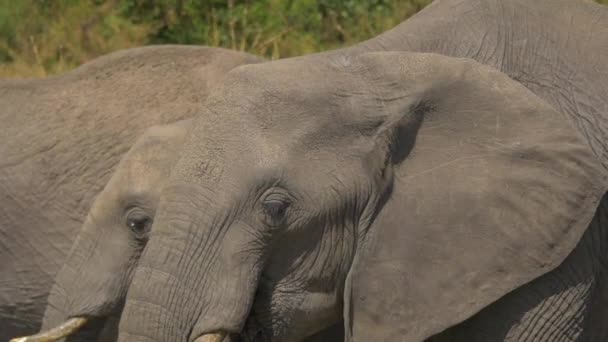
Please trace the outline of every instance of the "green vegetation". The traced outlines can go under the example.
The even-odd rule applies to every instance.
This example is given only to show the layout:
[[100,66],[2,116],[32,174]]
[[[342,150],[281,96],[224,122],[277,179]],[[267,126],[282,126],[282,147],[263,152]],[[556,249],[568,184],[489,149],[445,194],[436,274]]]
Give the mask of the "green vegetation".
[[189,0],[0,0],[0,77],[37,77],[64,72],[100,55],[121,49],[149,44],[165,44],[170,43],[220,46],[275,58],[311,53],[364,40],[392,27],[428,4],[430,0]]
[[[372,37],[396,25],[428,4],[430,0],[155,0],[0,0],[0,77],[38,77],[64,72],[100,55],[121,49],[149,44],[179,43],[226,47],[272,58],[300,55],[352,44]],[[607,4],[608,0],[596,0]]]

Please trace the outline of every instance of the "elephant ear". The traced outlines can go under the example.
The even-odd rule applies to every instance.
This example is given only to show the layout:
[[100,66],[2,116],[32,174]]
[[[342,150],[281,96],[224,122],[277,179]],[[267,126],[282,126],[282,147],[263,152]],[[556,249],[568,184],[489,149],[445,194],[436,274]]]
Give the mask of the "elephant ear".
[[[387,188],[385,199],[359,234],[359,245],[345,284],[345,338],[350,341],[420,341],[466,319],[514,289],[557,267],[574,248],[589,224],[607,187],[606,172],[567,118],[521,85],[499,72],[470,60],[435,55],[400,52],[380,52],[361,55],[352,63],[361,67],[370,93],[366,98],[380,102],[377,113],[354,113],[366,121],[373,115],[382,123],[370,135],[376,145],[374,155],[385,159],[371,164],[384,166],[381,177]],[[369,109],[374,105],[356,107]]]

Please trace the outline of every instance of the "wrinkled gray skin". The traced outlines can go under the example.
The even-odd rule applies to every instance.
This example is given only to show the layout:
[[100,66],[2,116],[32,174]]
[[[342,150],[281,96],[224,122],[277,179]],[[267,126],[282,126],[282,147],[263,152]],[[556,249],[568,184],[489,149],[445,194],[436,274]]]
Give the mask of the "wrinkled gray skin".
[[391,50],[436,53],[448,56],[470,58],[480,63],[494,67],[520,83],[561,111],[567,114],[587,140],[594,152],[603,160],[608,159],[608,148],[605,141],[599,138],[608,132],[605,121],[598,119],[608,112],[608,65],[605,61],[608,54],[608,6],[585,0],[436,0],[415,15],[393,29],[349,49],[349,54],[373,51]]
[[[155,224],[129,290],[120,326],[119,341],[192,341],[202,334],[222,331],[241,334],[244,340],[297,341],[344,318],[349,341],[419,341],[463,321],[511,291],[530,282],[555,269],[571,253],[587,229],[608,186],[607,173],[566,117],[521,85],[496,70],[470,61],[434,55],[388,52],[355,56],[311,56],[241,67],[230,72],[224,84],[208,100],[202,118],[197,120],[160,200]],[[578,294],[595,277],[594,268],[556,271],[559,279],[569,279]],[[590,300],[584,295],[560,314],[572,315],[564,330],[550,333],[572,334],[583,328],[586,316],[569,310]],[[590,245],[581,255],[599,264],[599,254]],[[545,291],[561,287],[560,281],[545,284]],[[231,138],[231,130],[240,132],[238,139]],[[590,225],[592,234],[599,233],[596,225]],[[571,300],[568,286],[562,295]]]
[[[240,335],[244,341],[295,341],[343,320],[347,341],[421,341],[449,329],[436,340],[485,341],[604,341],[605,309],[595,299],[605,298],[605,203],[599,203],[607,188],[604,126],[606,121],[608,36],[602,24],[608,22],[607,8],[583,1],[512,1],[439,0],[394,30],[354,48],[236,68],[208,101],[162,195],[150,240],[136,269],[120,323],[119,341],[193,341],[204,334],[222,331]],[[490,67],[468,60],[435,55],[400,52],[362,53],[382,49],[425,51],[470,57]]]
[[[184,120],[173,124],[148,128],[120,161],[104,189],[96,198],[80,231],[67,260],[58,275],[54,286],[49,297],[43,324],[43,329],[56,326],[66,320],[69,315],[84,315],[105,318],[111,316],[110,322],[116,323],[120,308],[132,276],[132,272],[146,243],[153,221],[161,190],[167,182],[171,168],[175,162],[187,133],[192,124],[192,120]],[[82,332],[80,337],[86,340],[104,327],[101,340],[115,340],[116,324],[108,324],[104,326],[105,320],[101,319],[97,323]]]
[[[42,328],[44,330],[58,325],[71,316],[96,316],[99,318],[68,340],[72,341],[81,340],[114,341],[121,307],[135,266],[147,241],[152,225],[161,191],[168,180],[170,170],[179,155],[181,147],[192,124],[192,120],[183,120],[173,124],[148,128],[120,161],[104,189],[96,198],[84,224],[62,269],[56,277],[56,282],[50,294]],[[324,333],[333,338],[340,335],[340,331]]]
[[42,79],[0,81],[0,183],[0,304],[0,342],[19,335],[37,332],[54,278],[62,265],[96,195],[103,189],[120,159],[147,127],[191,117],[198,112],[211,87],[220,82],[228,71],[238,65],[262,61],[253,55],[217,48],[167,45],[124,50],[101,57],[63,75]]

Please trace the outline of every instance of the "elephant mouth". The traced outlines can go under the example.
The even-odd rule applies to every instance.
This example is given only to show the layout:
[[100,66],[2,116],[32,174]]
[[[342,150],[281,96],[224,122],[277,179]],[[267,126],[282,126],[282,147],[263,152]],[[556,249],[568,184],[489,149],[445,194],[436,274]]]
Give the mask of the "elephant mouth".
[[240,332],[230,332],[226,330],[220,330],[213,332],[204,333],[198,336],[193,342],[252,342],[269,341],[272,339],[268,329],[261,323],[256,316],[255,312],[252,311],[247,318],[244,326]]
[[259,339],[254,335],[246,334],[245,330],[239,333],[229,332],[225,330],[220,330],[213,332],[205,333],[197,337],[193,342],[246,342],[261,341],[265,341],[265,339]]

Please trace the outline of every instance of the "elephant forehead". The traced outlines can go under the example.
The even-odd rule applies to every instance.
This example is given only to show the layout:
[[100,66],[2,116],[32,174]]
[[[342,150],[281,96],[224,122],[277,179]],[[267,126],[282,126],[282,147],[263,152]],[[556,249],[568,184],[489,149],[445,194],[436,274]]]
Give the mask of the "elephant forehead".
[[197,138],[191,141],[193,154],[185,154],[172,174],[173,177],[192,177],[205,184],[206,189],[214,189],[229,184],[245,189],[257,179],[266,179],[277,176],[281,178],[286,177],[292,180],[299,179],[313,179],[321,185],[327,174],[338,175],[345,169],[350,169],[359,165],[362,154],[356,146],[365,146],[362,136],[345,134],[339,130],[339,124],[310,120],[297,123],[292,120],[293,126],[286,129],[280,129],[276,127],[263,127],[254,123],[244,123],[227,131],[213,130],[209,125],[205,131],[194,131]]
[[192,136],[197,137],[190,142],[195,152],[182,158],[180,172],[195,172],[197,176],[218,183],[225,173],[236,174],[250,173],[255,168],[283,170],[288,166],[308,163],[314,165],[319,161],[353,156],[354,148],[365,142],[364,132],[370,125],[364,113],[373,111],[377,102],[365,90],[366,85],[360,74],[351,72],[343,64],[337,65],[322,63],[316,64],[278,61],[271,67],[246,66],[231,74],[223,84],[210,96],[205,104],[205,114],[198,117]]
[[[248,145],[247,150],[254,149],[254,153],[268,156],[284,154],[289,150],[299,150],[315,149],[322,145],[327,147],[356,139],[367,129],[376,123],[367,121],[367,114],[377,110],[378,102],[371,100],[369,94],[352,85],[346,86],[349,77],[347,73],[332,71],[336,76],[332,81],[320,82],[315,80],[318,86],[311,82],[294,83],[289,81],[291,76],[273,83],[273,76],[243,74],[240,80],[229,83],[206,104],[209,115],[200,116],[196,135],[219,141],[234,140]],[[306,79],[315,78],[308,74]]]
[[[327,88],[332,87],[343,78],[349,74],[356,75],[352,73],[352,65],[348,57],[334,58],[326,58],[310,56],[304,58],[289,58],[265,63],[244,65],[236,68],[229,72],[223,84],[232,87],[242,85],[246,87],[245,91],[261,89],[277,89],[296,97],[303,92],[307,93],[317,91],[323,94]],[[341,63],[335,63],[336,59],[340,59]]]
[[149,142],[143,143],[139,140],[132,148],[122,159],[111,177],[109,189],[115,190],[119,193],[143,194],[160,189],[168,178],[170,172],[171,166],[175,163],[177,154],[177,143],[174,141],[160,140],[153,143]]
[[135,195],[140,194],[146,194],[156,190],[163,186],[163,184],[169,175],[169,164],[165,161],[157,161],[133,159],[124,160],[124,161],[115,171],[106,188],[107,190],[117,194],[131,194]]
[[232,72],[218,92],[211,96],[210,106],[222,108],[222,117],[232,116],[234,120],[243,122],[243,116],[248,117],[247,124],[254,124],[263,129],[271,128],[285,130],[295,129],[300,130],[302,124],[308,127],[324,127],[329,124],[350,119],[342,109],[357,95],[365,94],[368,85],[358,68],[349,67],[350,65],[331,63],[325,60],[315,63],[317,59],[302,61],[298,57],[264,64],[243,66]]

